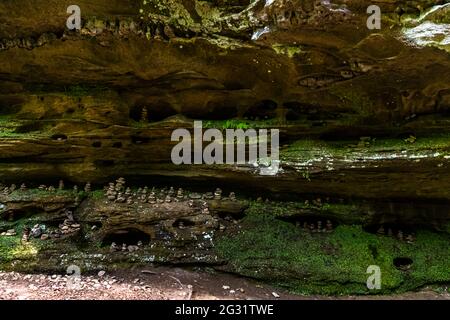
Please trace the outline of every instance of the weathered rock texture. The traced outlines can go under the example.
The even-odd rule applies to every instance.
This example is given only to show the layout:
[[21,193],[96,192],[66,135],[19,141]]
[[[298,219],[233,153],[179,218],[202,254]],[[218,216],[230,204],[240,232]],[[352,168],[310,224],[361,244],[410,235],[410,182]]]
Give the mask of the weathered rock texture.
[[[242,0],[220,1],[169,0],[149,1],[78,1],[82,14],[82,30],[69,32],[65,26],[69,1],[3,0],[0,5],[0,180],[6,184],[26,182],[36,186],[63,179],[70,184],[90,182],[100,185],[121,175],[138,184],[188,185],[203,190],[205,185],[216,184],[254,197],[256,192],[272,199],[303,201],[321,198],[332,206],[357,206],[344,212],[334,210],[327,216],[341,223],[358,223],[368,227],[385,223],[417,226],[448,232],[450,196],[450,142],[449,119],[450,104],[449,7],[448,1],[373,1],[382,8],[382,30],[369,30],[366,26],[368,2],[358,0],[338,1]],[[172,131],[177,128],[193,129],[193,119],[202,120],[205,127],[230,128],[279,128],[281,132],[281,171],[276,176],[260,176],[254,168],[243,166],[173,165],[170,159]],[[207,221],[214,225],[213,217],[193,214],[194,209],[183,206],[175,210],[176,214],[166,219],[153,209],[128,207],[124,204],[105,205],[102,201],[90,199],[80,205],[78,211],[85,224],[102,223],[101,241],[125,230],[154,236],[160,226],[168,227],[178,219],[194,216],[194,224]],[[43,202],[33,206],[60,217],[59,205],[69,206],[67,202]],[[25,204],[17,214],[12,201],[1,200],[9,205],[5,218],[30,212]],[[139,218],[129,220],[123,212],[137,212]]]

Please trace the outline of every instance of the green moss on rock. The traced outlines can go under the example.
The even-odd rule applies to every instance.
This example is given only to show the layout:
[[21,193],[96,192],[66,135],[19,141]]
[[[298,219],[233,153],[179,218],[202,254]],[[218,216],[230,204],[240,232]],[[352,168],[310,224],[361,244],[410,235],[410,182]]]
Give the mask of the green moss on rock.
[[[418,231],[416,242],[411,244],[388,237],[374,235],[364,231],[361,226],[340,225],[331,234],[312,234],[295,226],[294,224],[280,220],[271,212],[261,210],[257,212],[249,210],[249,214],[243,220],[242,231],[230,236],[224,236],[217,241],[216,247],[220,257],[231,262],[227,268],[241,274],[263,280],[286,288],[293,292],[304,294],[365,294],[401,292],[416,289],[426,284],[450,282],[450,251],[448,247],[449,235]],[[366,282],[369,275],[365,272],[370,265],[380,266],[382,286],[380,290],[371,291],[367,289]],[[401,271],[394,264],[394,258],[405,257],[413,260],[410,270]]]

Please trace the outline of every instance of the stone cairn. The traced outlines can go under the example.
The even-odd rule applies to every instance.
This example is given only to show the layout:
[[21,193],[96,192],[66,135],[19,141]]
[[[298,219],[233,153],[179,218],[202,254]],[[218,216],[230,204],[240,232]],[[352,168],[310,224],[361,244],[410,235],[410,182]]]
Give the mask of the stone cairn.
[[119,178],[115,182],[111,182],[103,188],[107,200],[111,202],[124,203],[131,205],[138,203],[147,203],[152,205],[187,202],[190,207],[193,207],[195,201],[203,200],[230,201],[238,201],[234,192],[230,192],[229,197],[224,199],[222,196],[222,191],[219,187],[213,192],[207,192],[203,194],[193,193],[187,193],[181,188],[175,189],[174,187],[158,189],[153,186],[150,190],[147,186],[138,188],[135,192],[129,187],[124,185],[126,182],[124,178]]
[[21,238],[22,243],[25,243],[29,241],[31,230],[29,227],[24,227],[22,235],[22,240]]
[[35,224],[32,228],[24,227],[22,234],[22,242],[28,242],[30,238],[38,239],[42,240],[55,239],[65,235],[69,235],[77,232],[81,229],[81,225],[75,221],[73,216],[73,212],[69,210],[65,210],[66,218],[63,223],[58,226],[58,229],[54,229],[50,230],[43,224]]
[[111,243],[110,247],[110,251],[111,253],[116,252],[132,252],[140,250],[143,246],[143,242],[142,241],[138,241],[136,245],[128,245],[125,243],[124,243],[120,246],[118,245],[114,242]]
[[180,202],[184,200],[184,192],[182,188],[179,188],[177,192],[176,199],[177,202]]
[[416,239],[414,233],[411,233],[405,234],[401,229],[395,230],[392,228],[388,227],[386,232],[386,230],[385,226],[381,225],[376,231],[377,235],[383,236],[387,235],[387,236],[395,238],[400,241],[405,241],[408,243],[414,243]]
[[2,189],[2,193],[3,195],[7,195],[11,193],[10,190],[10,188],[8,187],[3,186]]
[[140,122],[148,122],[148,111],[147,107],[143,107],[141,113]]
[[67,216],[63,223],[59,225],[59,233],[63,235],[70,234],[78,232],[81,228],[81,225],[75,221],[72,211],[67,210],[66,212],[66,216]]
[[333,223],[329,220],[325,220],[325,225],[322,220],[317,220],[316,222],[312,222],[304,221],[303,222],[299,221],[296,222],[296,226],[306,230],[309,232],[314,233],[329,233],[333,231],[334,229]]
[[217,188],[214,193],[214,200],[221,200],[222,198],[222,190],[219,188]]
[[10,229],[8,230],[0,233],[1,236],[16,236],[17,234],[15,229]]

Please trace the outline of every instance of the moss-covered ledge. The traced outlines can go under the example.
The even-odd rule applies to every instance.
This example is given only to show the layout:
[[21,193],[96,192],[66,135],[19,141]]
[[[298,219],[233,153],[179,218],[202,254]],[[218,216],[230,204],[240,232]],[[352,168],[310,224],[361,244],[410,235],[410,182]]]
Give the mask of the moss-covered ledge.
[[[300,294],[384,294],[414,290],[426,285],[450,283],[450,252],[448,245],[450,238],[449,234],[432,232],[424,229],[417,230],[414,242],[410,243],[385,235],[374,234],[364,230],[361,225],[338,225],[331,233],[313,233],[290,222],[279,219],[276,214],[261,205],[256,204],[247,211],[248,215],[241,221],[241,228],[231,235],[224,235],[218,239],[216,247],[220,257],[230,262],[221,269],[272,283],[283,287]],[[368,276],[366,272],[370,265],[380,266],[382,286],[380,290],[369,290],[366,285]],[[402,265],[402,261],[407,261],[407,265]]]

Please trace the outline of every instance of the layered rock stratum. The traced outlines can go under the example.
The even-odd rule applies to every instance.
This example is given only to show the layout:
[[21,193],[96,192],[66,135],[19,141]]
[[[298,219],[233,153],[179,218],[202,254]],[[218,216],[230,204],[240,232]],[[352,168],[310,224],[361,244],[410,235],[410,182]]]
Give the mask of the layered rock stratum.
[[[385,292],[449,282],[450,180],[450,117],[449,3],[445,1],[281,1],[239,0],[77,1],[82,15],[81,31],[69,31],[66,27],[68,1],[3,0],[0,4],[0,177],[4,187],[26,183],[30,191],[6,190],[2,196],[1,232],[16,228],[17,237],[3,237],[0,265],[12,269],[62,270],[73,262],[89,270],[108,267],[128,267],[134,263],[199,263],[278,284],[299,292],[366,293],[366,267],[379,264],[386,275]],[[180,127],[192,130],[194,120],[201,120],[205,128],[279,128],[281,171],[271,176],[261,176],[254,167],[221,165],[174,165],[171,160],[171,133]],[[209,213],[203,213],[204,204],[163,203],[160,208],[134,199],[132,204],[109,201],[101,191],[81,192],[83,184],[91,182],[95,189],[124,176],[131,187],[183,187],[194,192],[213,192],[216,187],[238,194],[239,209],[233,201],[216,204],[205,196]],[[66,218],[67,210],[71,210],[80,229],[63,237],[25,245],[20,243],[23,228],[37,223],[57,228]],[[109,253],[112,241],[145,241],[145,248],[132,253]],[[368,5],[378,5],[382,13],[381,30],[367,29]],[[62,178],[67,188],[59,191],[36,190],[41,184],[56,186]],[[333,226],[330,233],[317,232],[319,220],[325,226],[328,219]],[[411,244],[398,235],[399,231],[413,237]],[[68,191],[78,184],[80,191]],[[180,220],[187,226],[179,230]]]

